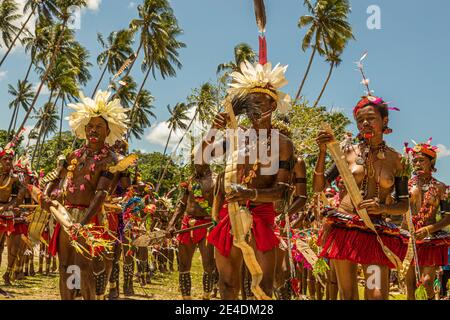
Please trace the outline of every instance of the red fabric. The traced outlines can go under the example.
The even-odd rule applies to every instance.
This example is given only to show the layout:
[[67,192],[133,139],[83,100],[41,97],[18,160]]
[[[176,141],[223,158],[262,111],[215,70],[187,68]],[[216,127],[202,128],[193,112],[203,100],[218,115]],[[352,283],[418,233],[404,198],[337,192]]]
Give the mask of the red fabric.
[[267,44],[265,36],[259,36],[259,64],[264,65],[267,63]]
[[13,230],[12,234],[17,235],[23,235],[21,234],[27,235],[28,233],[28,224],[26,223],[18,223],[14,224],[14,232]]
[[46,242],[48,243],[50,239],[49,235],[49,231],[43,231],[41,234],[41,236],[45,241]]
[[[49,252],[52,256],[56,256],[56,255],[58,251],[58,245],[59,235],[61,231],[61,225],[58,223],[57,223],[54,230],[52,237],[50,241],[48,250]],[[101,226],[98,221],[98,216],[96,215],[91,219],[90,223],[92,223],[96,226]]]
[[[252,233],[255,239],[257,250],[264,252],[272,249],[279,245],[279,240],[275,234],[275,227],[274,222],[276,214],[272,203],[257,205],[255,208],[250,209],[253,217]],[[230,253],[233,242],[233,237],[230,232],[231,230],[231,224],[229,218],[227,205],[224,204],[219,213],[220,222],[218,224],[210,233],[207,239],[209,243],[215,246],[223,256],[227,257]]]
[[108,222],[108,229],[113,232],[118,233],[119,223],[118,215],[116,212],[112,211],[106,213]]
[[[182,244],[194,244],[198,243],[204,239],[207,235],[207,229],[205,226],[204,228],[196,229],[192,231],[184,233],[178,234],[177,240]],[[196,219],[194,226],[202,225],[211,222],[211,220],[209,217],[205,219],[199,218],[195,218],[189,215],[184,215],[182,222],[182,226],[181,230],[184,230],[190,228],[189,221],[191,219]]]
[[426,244],[428,245],[421,244],[417,244],[417,252],[419,264],[420,267],[429,266],[444,266],[448,264],[448,245],[438,245]]
[[12,233],[14,230],[14,223],[12,219],[6,219],[0,218],[0,232],[3,233],[3,232]]
[[[371,232],[354,229],[348,229],[332,226],[330,231],[324,242],[323,249],[319,256],[330,259],[347,260],[357,263],[364,264],[386,265],[391,268],[395,267],[386,256],[377,240],[375,234]],[[407,250],[407,246],[401,238],[384,234],[380,234],[383,243],[403,261]]]
[[61,228],[61,224],[57,223],[54,230],[52,237],[50,241],[48,250],[49,252],[52,256],[56,256],[58,248],[58,241]]

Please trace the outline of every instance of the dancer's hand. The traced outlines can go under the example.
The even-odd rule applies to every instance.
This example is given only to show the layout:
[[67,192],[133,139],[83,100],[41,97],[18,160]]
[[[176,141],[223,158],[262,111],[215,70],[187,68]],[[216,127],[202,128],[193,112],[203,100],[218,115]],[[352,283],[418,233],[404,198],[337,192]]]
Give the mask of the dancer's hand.
[[50,211],[50,207],[53,205],[52,200],[52,199],[45,194],[42,194],[40,200],[40,205],[42,209],[49,212]]
[[167,230],[166,231],[166,237],[169,238],[169,239],[174,237],[175,227],[171,225],[169,225]]
[[416,241],[417,240],[421,240],[428,236],[430,234],[428,228],[429,227],[423,227],[419,229],[415,232]]
[[367,213],[370,215],[380,215],[384,213],[384,206],[380,204],[378,199],[374,198],[376,199],[370,199],[364,200],[359,204],[358,209],[366,209]]
[[231,202],[245,201],[254,199],[256,195],[256,190],[254,189],[249,189],[242,186],[237,185],[233,187],[233,191],[232,191],[225,196],[226,201]]
[[229,117],[227,113],[219,113],[214,117],[212,128],[215,129],[225,129],[228,121]]
[[319,147],[319,151],[322,152],[326,152],[327,146],[326,148],[326,144],[335,140],[335,138],[333,134],[327,131],[323,130],[322,130],[320,131],[319,131],[316,141]]

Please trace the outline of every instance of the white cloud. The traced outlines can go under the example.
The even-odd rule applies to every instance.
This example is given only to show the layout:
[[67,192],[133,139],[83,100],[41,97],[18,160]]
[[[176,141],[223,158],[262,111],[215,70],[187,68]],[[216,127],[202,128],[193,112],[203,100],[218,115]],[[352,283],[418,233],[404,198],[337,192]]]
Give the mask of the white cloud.
[[0,81],[1,81],[6,78],[8,72],[6,71],[0,71]]
[[442,144],[438,144],[437,147],[439,148],[438,157],[441,158],[445,157],[450,156],[450,148]]
[[128,8],[131,9],[135,8],[136,6],[136,2],[132,1],[128,4]]
[[87,7],[89,10],[96,11],[98,10],[102,1],[103,0],[87,0]]
[[[147,141],[160,146],[164,147],[167,142],[170,130],[166,122],[158,122],[150,128],[150,132],[144,137]],[[193,143],[197,144],[197,141],[201,134],[205,129],[203,125],[198,121],[194,121],[190,129],[188,134],[185,136],[176,153],[180,154],[184,154],[188,149],[188,156],[191,148],[191,142],[189,136],[191,133],[196,141]],[[185,132],[182,130],[178,130],[172,133],[169,141],[167,154],[172,153],[174,149]],[[190,119],[194,116],[195,112],[195,106],[189,110],[187,114]],[[190,120],[185,122],[188,126]]]

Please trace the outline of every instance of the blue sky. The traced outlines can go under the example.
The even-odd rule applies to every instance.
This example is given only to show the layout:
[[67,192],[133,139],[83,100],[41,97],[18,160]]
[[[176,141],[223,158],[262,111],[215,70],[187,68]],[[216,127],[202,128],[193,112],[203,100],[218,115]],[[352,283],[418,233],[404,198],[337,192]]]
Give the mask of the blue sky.
[[[365,62],[365,68],[375,94],[383,97],[402,111],[391,113],[390,125],[395,131],[386,138],[388,143],[400,150],[404,141],[421,141],[432,136],[435,144],[443,144],[442,155],[438,162],[438,178],[450,183],[450,141],[449,137],[450,63],[447,58],[450,47],[448,39],[450,2],[442,0],[417,1],[399,0],[351,0],[352,10],[350,20],[357,40],[350,42],[342,58],[343,62],[335,71],[322,101],[324,105],[340,109],[350,116],[352,107],[364,91],[354,63],[366,49],[370,53]],[[170,0],[184,34],[180,38],[188,47],[180,52],[183,65],[176,78],[149,80],[146,86],[156,98],[155,102],[157,118],[153,128],[146,131],[146,138],[132,143],[132,147],[148,151],[161,150],[166,134],[161,123],[169,117],[165,106],[185,100],[193,88],[209,80],[214,80],[216,67],[220,63],[232,60],[234,46],[240,42],[246,42],[257,50],[257,32],[251,0]],[[301,52],[300,45],[304,32],[297,27],[298,18],[306,13],[302,0],[266,0],[268,53],[269,60],[276,63],[288,64],[287,78],[290,82],[285,91],[294,95],[308,61],[310,52]],[[77,39],[90,50],[93,65],[100,48],[96,41],[97,31],[107,35],[112,31],[127,27],[130,20],[136,17],[136,6],[142,0],[90,0],[90,8],[82,13],[81,29],[77,31]],[[4,116],[0,118],[0,127],[7,127],[10,112],[7,108],[10,98],[7,92],[7,84],[24,77],[28,63],[28,58],[19,47],[0,70],[0,94]],[[303,92],[309,100],[314,100],[318,94],[328,71],[328,65],[319,57],[314,63]],[[365,23],[370,16],[366,9],[371,5],[377,5],[381,11],[381,30],[370,30]],[[99,67],[93,66],[92,71],[93,79],[85,90],[89,95],[99,77]],[[133,68],[133,75],[138,82],[142,77],[139,68]]]

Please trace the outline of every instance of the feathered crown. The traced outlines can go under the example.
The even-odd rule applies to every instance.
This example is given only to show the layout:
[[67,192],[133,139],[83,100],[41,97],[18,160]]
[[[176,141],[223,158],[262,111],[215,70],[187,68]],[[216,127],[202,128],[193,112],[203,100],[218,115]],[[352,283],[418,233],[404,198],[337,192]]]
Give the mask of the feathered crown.
[[85,128],[91,119],[97,117],[102,117],[108,124],[110,132],[105,141],[107,144],[112,146],[117,140],[121,140],[127,131],[128,117],[126,112],[130,111],[121,106],[119,98],[108,102],[111,93],[106,91],[99,90],[93,99],[85,97],[83,93],[80,93],[80,102],[73,104],[68,104],[69,107],[75,110],[66,120],[69,120],[69,124],[72,130],[79,139],[86,139]]
[[270,62],[263,64],[257,63],[254,65],[247,61],[245,61],[240,64],[240,72],[234,71],[236,72],[231,73],[232,81],[228,90],[229,95],[233,97],[256,92],[264,93],[272,97],[277,102],[277,106],[280,113],[286,113],[289,109],[291,105],[291,99],[289,95],[278,90],[280,88],[286,85],[288,82],[285,77],[287,66],[281,66],[278,63],[272,70],[272,66]]
[[419,154],[423,154],[431,158],[432,161],[435,161],[437,157],[437,153],[439,150],[437,146],[435,146],[431,145],[432,140],[431,136],[426,143],[417,143],[413,141],[416,145],[412,148],[408,148],[408,143],[405,143],[405,148],[407,153],[412,154],[410,155],[415,156]]

